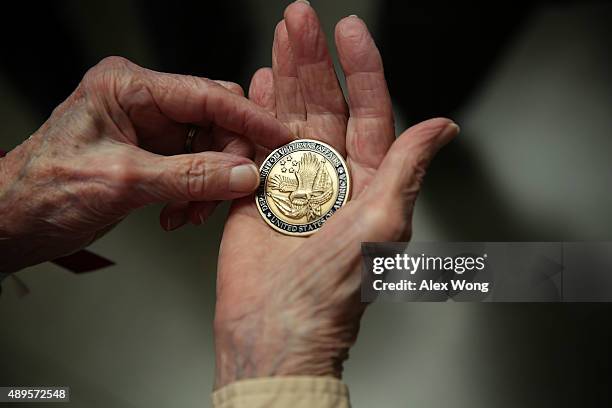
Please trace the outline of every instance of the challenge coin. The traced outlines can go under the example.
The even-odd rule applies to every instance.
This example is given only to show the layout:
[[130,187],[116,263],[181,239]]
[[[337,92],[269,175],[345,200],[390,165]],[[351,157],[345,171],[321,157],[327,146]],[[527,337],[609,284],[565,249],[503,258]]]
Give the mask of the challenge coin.
[[350,190],[350,177],[347,165],[341,155],[329,145],[316,140],[300,139],[278,148],[271,152],[260,167],[260,185],[256,195],[256,204],[261,215],[267,224],[276,230],[284,234],[299,236],[306,236],[315,232],[339,209],[348,201]]

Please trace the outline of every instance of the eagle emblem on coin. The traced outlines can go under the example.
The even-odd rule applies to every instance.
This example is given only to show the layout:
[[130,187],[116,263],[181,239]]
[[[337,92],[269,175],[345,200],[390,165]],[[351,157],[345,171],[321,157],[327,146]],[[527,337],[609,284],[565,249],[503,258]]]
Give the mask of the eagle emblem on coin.
[[264,220],[273,228],[283,233],[291,235],[310,235],[320,228],[324,222],[348,201],[350,189],[350,177],[347,166],[341,155],[330,146],[320,141],[300,139],[272,151],[260,166],[260,185],[256,197],[257,207]]

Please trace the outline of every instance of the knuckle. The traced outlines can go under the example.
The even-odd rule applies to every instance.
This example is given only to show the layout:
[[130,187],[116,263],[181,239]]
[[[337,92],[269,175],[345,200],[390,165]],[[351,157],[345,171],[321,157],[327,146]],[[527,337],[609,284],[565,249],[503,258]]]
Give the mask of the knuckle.
[[411,167],[411,174],[412,174],[409,187],[413,190],[415,194],[419,191],[423,183],[425,177],[426,171],[425,167],[421,164],[417,163],[413,163]]
[[365,224],[370,233],[376,240],[387,241],[398,241],[410,238],[410,211],[406,211],[401,204],[395,201],[391,202],[382,201],[372,205],[369,208],[363,215]]
[[238,84],[234,82],[218,80],[216,81],[212,81],[217,85],[219,85],[233,93],[242,96],[244,96],[244,91],[241,85]]
[[186,186],[185,187],[188,197],[195,199],[202,196],[205,191],[207,190],[208,186],[207,180],[208,172],[206,160],[201,157],[193,156],[189,161],[185,173],[186,174],[185,179]]
[[129,72],[134,64],[125,58],[117,56],[110,56],[103,59],[94,66],[88,70],[84,77],[82,82],[85,87],[92,90],[94,92],[103,92],[113,88],[114,83],[127,72]]
[[390,217],[390,221],[387,226],[386,230],[387,236],[387,241],[397,241],[406,240],[410,238],[410,230],[411,230],[407,215],[400,213]]
[[367,211],[363,215],[363,220],[366,228],[376,236],[379,236],[378,232],[384,230],[388,222],[389,215],[385,208],[384,208],[379,204],[375,205],[369,205]]
[[133,164],[129,157],[125,157],[123,158],[117,158],[107,165],[105,172],[106,181],[111,188],[111,193],[116,198],[123,198],[126,194],[130,194],[139,181],[139,173]]
[[123,57],[119,56],[109,56],[102,59],[97,65],[97,67],[108,69],[113,69],[121,67],[125,67],[132,63],[129,60]]
[[244,90],[241,85],[237,84],[238,83],[229,82],[228,85],[228,87],[230,90],[238,95],[243,96],[245,95]]
[[429,161],[429,157],[423,153],[412,153],[405,159],[405,174],[409,175],[407,182],[407,188],[415,192],[419,191],[421,187],[425,177]]

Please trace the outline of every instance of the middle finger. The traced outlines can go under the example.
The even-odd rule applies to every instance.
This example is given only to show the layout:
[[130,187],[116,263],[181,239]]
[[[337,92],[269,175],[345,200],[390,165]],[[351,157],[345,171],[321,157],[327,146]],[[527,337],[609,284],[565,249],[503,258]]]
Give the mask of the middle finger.
[[331,145],[344,155],[345,151],[345,138],[347,119],[347,106],[330,57],[325,37],[314,9],[304,2],[295,2],[287,7],[284,17],[293,56],[296,65],[298,79],[306,110],[306,120],[305,137],[320,140]]

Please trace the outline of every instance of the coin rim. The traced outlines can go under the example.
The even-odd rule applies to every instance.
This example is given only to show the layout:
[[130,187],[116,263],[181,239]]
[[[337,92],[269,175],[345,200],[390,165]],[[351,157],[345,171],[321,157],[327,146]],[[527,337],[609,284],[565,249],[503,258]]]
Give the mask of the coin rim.
[[[259,176],[261,180],[261,172],[265,163],[276,151],[284,147],[297,142],[312,142],[321,144],[328,148],[339,157],[340,160],[346,170],[347,178],[347,190],[344,201],[342,203],[339,209],[340,209],[350,200],[351,188],[351,176],[349,167],[343,156],[334,148],[330,145],[321,141],[313,139],[297,139],[271,151],[263,161],[259,168]],[[255,196],[255,203],[259,213],[268,226],[281,233],[286,235],[304,237],[309,236],[320,230],[322,227],[316,229],[308,232],[290,232],[282,229],[270,222],[263,212],[258,202],[259,186]]]

